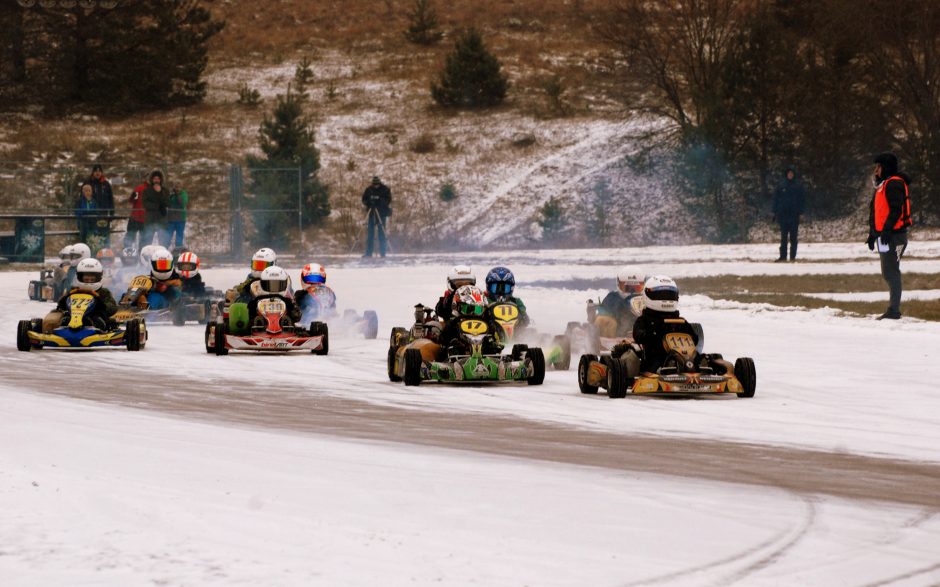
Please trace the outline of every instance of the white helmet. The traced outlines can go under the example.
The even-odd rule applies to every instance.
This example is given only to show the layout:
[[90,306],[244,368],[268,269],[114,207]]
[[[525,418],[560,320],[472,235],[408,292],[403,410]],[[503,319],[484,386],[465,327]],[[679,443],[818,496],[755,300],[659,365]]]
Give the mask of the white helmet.
[[91,258],[91,251],[89,246],[84,243],[77,243],[71,246],[70,256],[72,266],[78,267],[77,266],[81,260]]
[[673,312],[678,310],[679,290],[674,280],[667,276],[651,276],[646,281],[643,292],[645,307],[655,311],[664,312]]
[[470,266],[466,265],[457,265],[452,268],[448,274],[447,279],[448,288],[452,291],[456,291],[459,287],[467,285],[476,285],[476,278]]
[[79,260],[76,268],[75,285],[78,289],[86,291],[96,291],[101,288],[103,279],[103,268],[101,264],[97,259],[91,258]]
[[155,252],[163,247],[159,245],[154,245],[150,244],[152,245],[147,245],[141,248],[139,256],[141,264],[145,266],[149,266],[152,258]]
[[72,245],[65,245],[59,252],[59,257],[61,262],[66,263],[66,262],[71,263],[71,257]]
[[151,273],[155,278],[163,280],[168,279],[173,275],[175,265],[173,255],[166,248],[159,247],[153,254],[150,260]]
[[634,268],[630,267],[622,267],[617,274],[617,284],[619,291],[625,294],[640,293],[643,288],[645,280],[645,276]]
[[259,281],[261,289],[264,293],[274,295],[285,295],[289,286],[289,277],[287,272],[284,268],[277,266],[271,266],[266,268],[261,272]]
[[184,279],[190,279],[196,276],[199,272],[200,260],[196,253],[190,252],[183,252],[178,258],[176,262],[177,271]]
[[253,254],[251,262],[251,277],[260,278],[264,270],[276,264],[277,258],[275,251],[269,248],[261,248]]

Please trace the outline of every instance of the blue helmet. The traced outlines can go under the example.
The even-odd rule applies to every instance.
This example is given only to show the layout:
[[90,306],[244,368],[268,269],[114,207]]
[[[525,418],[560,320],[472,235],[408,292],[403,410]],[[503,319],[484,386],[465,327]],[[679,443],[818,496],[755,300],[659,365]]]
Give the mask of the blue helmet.
[[501,266],[492,268],[487,275],[485,280],[487,293],[491,296],[507,296],[512,295],[515,284],[515,279],[513,273],[507,268]]

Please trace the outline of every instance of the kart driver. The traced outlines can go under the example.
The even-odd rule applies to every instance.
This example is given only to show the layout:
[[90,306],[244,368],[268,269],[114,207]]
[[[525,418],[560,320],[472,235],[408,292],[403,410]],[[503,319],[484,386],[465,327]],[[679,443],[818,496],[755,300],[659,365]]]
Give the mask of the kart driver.
[[250,272],[246,279],[242,282],[226,292],[226,298],[228,302],[238,302],[249,303],[256,295],[251,288],[259,280],[263,271],[269,267],[276,265],[277,257],[275,251],[266,247],[256,251],[252,257],[250,265]]
[[448,357],[457,354],[466,354],[468,350],[459,346],[460,326],[462,321],[470,319],[483,321],[488,325],[490,336],[486,337],[483,349],[484,354],[496,354],[501,352],[503,347],[502,341],[505,337],[502,328],[493,318],[489,311],[485,294],[478,287],[471,285],[464,285],[451,295],[452,300],[451,317],[445,325],[440,336],[439,343],[447,352]]
[[502,302],[515,305],[519,312],[517,328],[523,328],[528,325],[530,321],[524,304],[521,299],[513,296],[515,281],[514,274],[506,267],[499,266],[491,269],[485,278],[486,292],[491,304]]
[[207,294],[205,285],[199,272],[200,260],[198,256],[192,252],[184,252],[178,256],[176,263],[176,271],[181,281],[181,293],[187,297],[199,299],[205,298]]
[[297,306],[303,310],[304,314],[310,313],[316,315],[306,316],[303,321],[308,322],[307,317],[313,320],[335,312],[336,304],[336,296],[332,289],[326,285],[327,275],[324,266],[317,263],[308,263],[302,270],[300,275],[302,289],[295,291],[293,297]]
[[58,301],[56,308],[43,318],[43,333],[50,333],[61,324],[63,317],[69,308],[69,299],[72,294],[79,293],[91,294],[95,299],[96,304],[85,313],[97,327],[104,330],[115,327],[111,317],[118,309],[117,305],[110,291],[102,286],[104,272],[101,264],[97,259],[87,258],[81,260],[76,267],[76,275],[74,284]]
[[258,314],[258,303],[262,300],[277,297],[285,302],[287,309],[287,314],[293,325],[301,321],[301,311],[291,298],[289,291],[290,280],[287,272],[284,268],[277,266],[271,266],[261,271],[258,281],[259,294],[247,303],[249,318],[251,322]]
[[600,336],[608,338],[628,336],[631,332],[635,321],[638,315],[634,309],[633,305],[637,297],[641,296],[644,288],[644,278],[641,273],[632,268],[624,267],[617,273],[617,290],[610,292],[603,300],[598,308],[598,314],[594,322]]
[[476,278],[470,266],[466,265],[457,265],[452,268],[447,277],[447,288],[444,293],[435,306],[435,312],[442,321],[447,321],[452,317],[453,295],[462,286],[476,286]]
[[698,336],[690,324],[679,315],[678,307],[679,293],[676,283],[669,276],[650,276],[643,286],[644,309],[633,325],[633,337],[635,342],[643,347],[641,370],[645,372],[656,372],[669,354],[663,340],[668,333],[679,332],[690,334],[696,346],[698,342]]
[[177,303],[181,295],[182,281],[176,273],[173,255],[165,248],[161,247],[151,255],[150,263],[151,269],[150,273],[153,283],[151,290],[146,294],[146,303],[150,309],[162,309],[170,307]]

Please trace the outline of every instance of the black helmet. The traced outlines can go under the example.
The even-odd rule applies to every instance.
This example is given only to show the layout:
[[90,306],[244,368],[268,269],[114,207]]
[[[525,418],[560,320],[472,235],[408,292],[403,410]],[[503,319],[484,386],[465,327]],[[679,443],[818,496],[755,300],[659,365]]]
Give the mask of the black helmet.
[[882,166],[882,177],[886,178],[896,174],[898,170],[898,161],[897,156],[890,152],[885,152],[878,155],[874,158],[873,162]]

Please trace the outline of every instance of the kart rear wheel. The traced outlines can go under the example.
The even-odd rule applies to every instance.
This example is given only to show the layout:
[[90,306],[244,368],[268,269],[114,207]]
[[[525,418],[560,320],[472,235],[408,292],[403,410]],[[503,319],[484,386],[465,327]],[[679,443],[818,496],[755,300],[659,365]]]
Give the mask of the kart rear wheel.
[[327,355],[329,350],[329,338],[328,327],[327,323],[315,321],[311,323],[309,331],[311,336],[322,336],[321,347],[310,352],[317,355]]
[[587,374],[591,363],[598,360],[598,356],[591,354],[583,354],[580,358],[578,366],[578,380],[579,388],[582,394],[597,394],[599,387],[588,384],[587,379]]
[[417,349],[410,348],[405,350],[404,357],[404,382],[406,386],[418,386],[421,382],[421,369],[423,362],[421,351]]
[[753,359],[745,357],[736,359],[734,370],[735,377],[739,380],[743,388],[742,392],[735,394],[739,397],[746,398],[750,398],[754,397],[756,390],[756,369]]
[[612,359],[608,364],[608,398],[625,398],[628,389],[632,388],[635,373],[631,373],[631,364],[628,358],[623,357],[616,359]]
[[396,347],[390,347],[388,351],[387,362],[387,371],[390,382],[401,382],[402,378],[398,376],[395,370],[396,365],[397,351]]
[[561,371],[566,371],[570,368],[571,356],[571,342],[569,337],[565,335],[559,335],[554,337],[553,342],[553,346],[559,349],[557,359],[552,363],[552,367],[556,370]]
[[408,330],[404,328],[400,327],[394,327],[391,332],[389,339],[389,343],[391,347],[396,347],[400,346],[403,339],[407,339],[408,334]]
[[529,350],[528,345],[524,344],[514,344],[511,351],[511,356],[513,360],[517,361],[521,359],[523,354]]
[[126,346],[128,351],[141,351],[141,322],[136,318],[128,321],[125,326],[125,336]]
[[528,349],[526,354],[527,362],[531,361],[532,372],[527,379],[528,385],[540,385],[543,383],[545,376],[545,360],[543,352],[541,348],[536,347]]
[[28,296],[30,300],[38,301],[42,301],[42,282],[34,280],[30,281],[28,289]]
[[696,350],[700,355],[703,351],[705,338],[703,327],[700,323],[690,323],[690,325],[697,336],[698,337],[698,341],[696,345]]
[[185,305],[181,303],[174,310],[173,308],[171,318],[173,326],[181,326],[185,325],[186,321],[186,309]]
[[17,339],[16,337],[17,348],[19,351],[28,352],[32,349],[32,344],[28,336],[28,333],[31,329],[31,322],[28,320],[19,320],[17,327]]
[[363,330],[364,337],[371,340],[377,338],[378,330],[378,320],[376,312],[371,310],[366,310],[363,314],[363,319],[365,323]]
[[217,356],[223,356],[228,354],[229,350],[226,346],[226,342],[225,335],[228,329],[226,324],[223,320],[216,323],[214,331],[214,351]]

